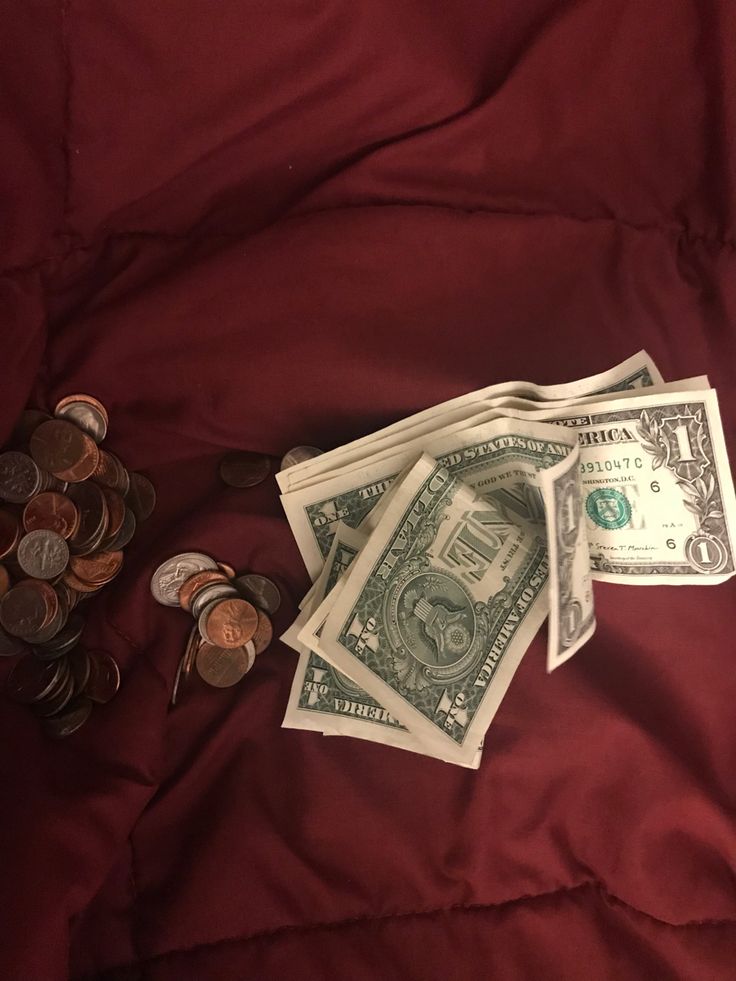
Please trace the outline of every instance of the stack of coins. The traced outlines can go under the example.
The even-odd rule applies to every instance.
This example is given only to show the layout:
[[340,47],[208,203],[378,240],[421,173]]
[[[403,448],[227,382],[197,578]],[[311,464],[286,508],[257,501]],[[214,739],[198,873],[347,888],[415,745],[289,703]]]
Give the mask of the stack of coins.
[[281,597],[277,586],[267,577],[255,574],[237,575],[233,568],[202,553],[191,552],[178,555],[162,563],[154,573],[151,582],[151,594],[162,606],[182,608],[196,620],[178,667],[171,703],[175,705],[183,685],[188,682],[194,664],[201,678],[209,685],[222,688],[236,684],[251,670],[257,656],[267,649],[273,637],[271,617],[279,609]]
[[77,647],[85,623],[76,608],[114,579],[123,567],[123,549],[132,539],[138,522],[147,519],[155,505],[155,489],[143,475],[128,472],[118,457],[101,446],[108,430],[108,416],[103,404],[89,395],[72,395],[59,401],[53,416],[39,409],[26,409],[16,427],[9,449],[0,454],[0,656],[24,655],[9,675],[7,689],[12,698],[31,706],[50,735],[65,736],[79,728],[89,716],[93,702],[108,701],[119,685],[118,667],[109,655],[88,653]]

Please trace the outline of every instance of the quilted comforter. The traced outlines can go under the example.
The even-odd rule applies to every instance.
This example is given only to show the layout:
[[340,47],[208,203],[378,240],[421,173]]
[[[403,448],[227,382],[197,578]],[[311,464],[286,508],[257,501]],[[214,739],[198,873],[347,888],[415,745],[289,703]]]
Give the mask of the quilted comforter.
[[331,447],[433,403],[508,377],[555,383],[602,370],[644,346],[668,379],[705,372],[719,391],[727,444],[736,452],[736,9],[728,0],[458,0],[8,0],[0,5],[0,440],[6,439],[21,408],[88,390],[111,412],[110,446],[157,485],[159,508],[131,546],[123,575],[91,603],[86,642],[115,656],[124,677],[119,696],[68,741],[49,742],[26,711],[4,700],[0,712],[2,858],[0,976],[6,981],[240,979],[430,979],[711,981],[733,977],[736,946],[736,693],[733,621],[736,581],[714,588],[596,586],[598,632],[571,664],[546,676],[542,635],[527,653],[489,733],[478,773],[374,744],[280,729],[296,659],[276,642],[238,688],[193,692],[172,712],[166,710],[189,624],[185,615],[156,606],[149,593],[150,573],[162,559],[193,547],[276,580],[285,595],[276,630],[285,629],[308,582],[271,480],[249,491],[226,489],[218,479],[216,462],[230,448],[279,456],[294,443]]

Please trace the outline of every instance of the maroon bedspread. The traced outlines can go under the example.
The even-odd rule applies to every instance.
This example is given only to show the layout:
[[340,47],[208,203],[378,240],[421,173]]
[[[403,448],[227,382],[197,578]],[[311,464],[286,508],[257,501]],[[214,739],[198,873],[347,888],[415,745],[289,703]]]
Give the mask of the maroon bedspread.
[[276,642],[238,689],[194,692],[171,714],[166,710],[188,626],[186,615],[156,606],[148,592],[156,563],[191,547],[276,579],[285,594],[276,629],[289,624],[307,580],[271,480],[250,492],[226,489],[216,477],[216,460],[231,447],[279,455],[296,442],[330,447],[429,404],[507,378],[554,382],[593,373],[646,346],[668,379],[706,371],[719,391],[727,440],[736,458],[736,6],[728,1],[501,0],[10,0],[0,4],[0,204],[1,440],[24,404],[89,390],[111,411],[110,447],[156,482],[160,507],[136,540],[121,578],[92,603],[87,640],[118,659],[124,676],[119,697],[67,742],[49,743],[26,711],[5,701],[0,708],[1,783],[0,976],[6,981],[74,979],[503,979],[699,979],[733,978],[736,943],[736,679],[733,622],[736,581],[708,589],[597,585],[598,632],[573,662],[547,677],[541,635],[528,653],[489,732],[479,773],[356,740],[279,729],[296,658]]

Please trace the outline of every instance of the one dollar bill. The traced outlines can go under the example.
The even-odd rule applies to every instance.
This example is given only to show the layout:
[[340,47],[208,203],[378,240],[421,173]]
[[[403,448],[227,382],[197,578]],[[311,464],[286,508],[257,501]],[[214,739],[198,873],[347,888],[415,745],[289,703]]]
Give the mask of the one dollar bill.
[[524,654],[547,613],[547,549],[543,531],[525,522],[500,521],[498,509],[485,503],[445,467],[424,454],[401,483],[379,523],[352,566],[351,573],[329,613],[320,635],[320,649],[335,668],[344,672],[397,718],[433,754],[452,762],[470,764],[476,756],[478,746]]

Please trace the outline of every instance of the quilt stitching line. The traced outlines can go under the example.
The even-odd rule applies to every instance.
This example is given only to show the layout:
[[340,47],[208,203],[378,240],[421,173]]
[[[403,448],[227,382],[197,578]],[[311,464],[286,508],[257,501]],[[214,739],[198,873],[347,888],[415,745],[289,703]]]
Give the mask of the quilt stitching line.
[[[275,227],[281,222],[351,210],[375,208],[422,208],[442,210],[471,215],[483,215],[514,218],[559,219],[588,224],[607,223],[644,234],[655,233],[682,241],[702,244],[706,246],[736,251],[736,240],[693,231],[682,225],[654,225],[638,224],[613,216],[588,216],[558,211],[518,211],[488,208],[465,208],[445,203],[387,201],[362,204],[349,204],[282,215],[274,221],[253,231],[186,232],[168,232],[161,230],[130,229],[106,232],[98,241],[71,245],[68,249],[0,270],[0,276],[14,276],[33,272],[50,263],[62,263],[77,253],[101,250],[105,243],[117,240],[149,240],[175,243],[237,242]],[[68,171],[65,183],[65,199],[69,191],[69,176]],[[64,200],[65,216],[68,201]],[[71,0],[65,0],[66,7]]]
[[[599,880],[587,880],[572,886],[563,886],[541,893],[530,893],[493,903],[462,904],[368,916],[356,916],[340,920],[301,924],[288,924],[248,935],[229,937],[151,955],[134,964],[119,965],[105,970],[102,975],[111,975],[123,969],[164,960],[226,944],[240,944],[272,939],[285,934],[322,930],[326,931],[344,929],[358,924],[373,925],[446,913],[465,912],[471,913],[505,909],[521,904],[543,901],[553,897],[593,891],[611,906],[617,906],[636,917],[641,917],[663,927],[676,930],[682,929],[736,927],[736,920],[708,918],[674,923],[655,916],[632,905],[609,892]],[[81,975],[75,981],[84,981],[90,975]]]

